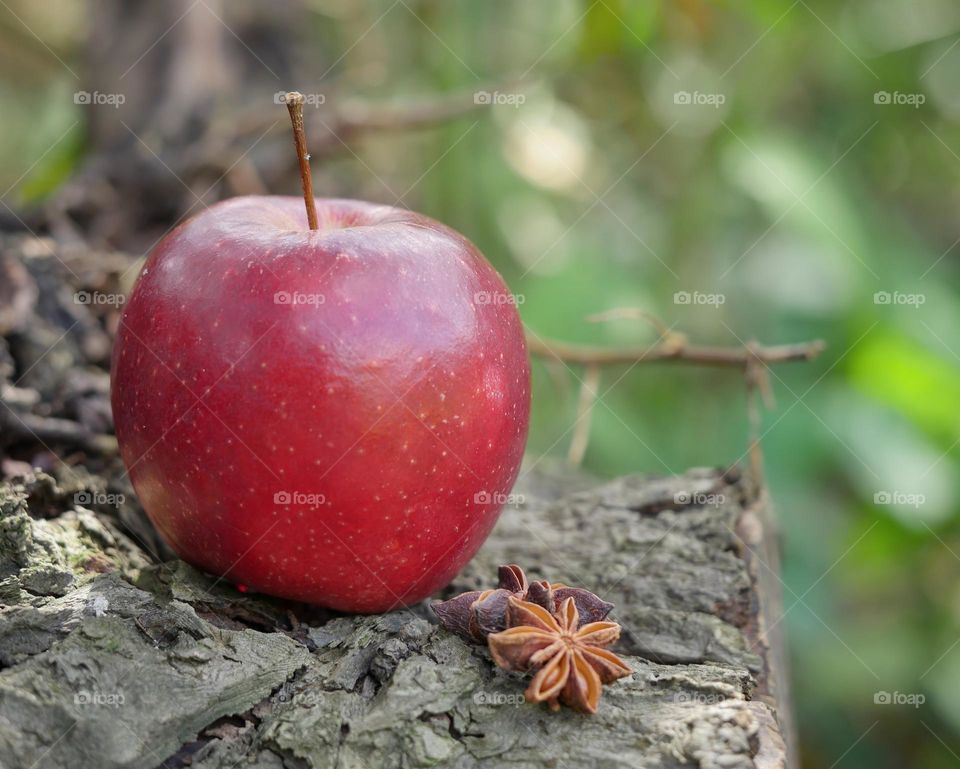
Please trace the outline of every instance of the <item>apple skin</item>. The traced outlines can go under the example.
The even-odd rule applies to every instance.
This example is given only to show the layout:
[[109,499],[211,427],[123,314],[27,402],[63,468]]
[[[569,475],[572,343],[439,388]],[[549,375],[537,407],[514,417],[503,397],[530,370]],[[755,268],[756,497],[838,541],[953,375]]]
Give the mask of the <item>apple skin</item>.
[[469,241],[441,223],[405,210],[355,201],[317,199],[320,229],[310,232],[300,197],[238,197],[212,206],[165,237],[151,253],[124,310],[113,353],[112,404],[120,450],[135,489],[153,524],[180,557],[200,569],[258,591],[349,612],[373,613],[416,602],[446,585],[474,554],[490,532],[518,474],[529,422],[530,372],[522,325],[504,281]]

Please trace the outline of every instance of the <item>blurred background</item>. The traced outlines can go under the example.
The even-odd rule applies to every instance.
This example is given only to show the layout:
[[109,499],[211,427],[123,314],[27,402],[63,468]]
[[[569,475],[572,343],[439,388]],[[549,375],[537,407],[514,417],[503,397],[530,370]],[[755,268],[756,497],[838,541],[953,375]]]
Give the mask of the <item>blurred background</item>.
[[[950,0],[760,0],[750,2],[590,0],[389,0],[171,1],[3,0],[0,5],[0,224],[142,256],[174,222],[223,196],[266,191],[299,194],[286,111],[274,94],[294,88],[305,92],[317,195],[363,198],[413,208],[451,225],[473,240],[508,280],[533,335],[614,347],[654,342],[658,332],[637,318],[586,319],[614,308],[641,308],[697,342],[736,346],[753,339],[770,345],[823,338],[829,347],[816,361],[777,366],[771,376],[776,402],[761,426],[767,478],[783,532],[785,614],[803,767],[952,767],[960,764],[960,488],[960,226],[960,5]],[[594,474],[667,473],[746,461],[747,429],[744,382],[738,371],[667,364],[609,367],[601,373],[583,465]],[[582,368],[536,365],[530,457],[565,456],[573,435]]]

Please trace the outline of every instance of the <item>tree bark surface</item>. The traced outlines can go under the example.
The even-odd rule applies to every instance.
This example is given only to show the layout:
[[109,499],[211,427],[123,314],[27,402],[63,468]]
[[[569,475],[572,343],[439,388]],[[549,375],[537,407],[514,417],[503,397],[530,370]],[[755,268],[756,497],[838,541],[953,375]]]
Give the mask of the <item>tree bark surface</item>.
[[39,472],[0,486],[0,764],[13,769],[130,769],[191,766],[197,769],[379,767],[686,767],[748,769],[787,766],[789,723],[780,641],[764,630],[778,618],[774,555],[765,504],[736,473],[701,468],[673,478],[629,477],[601,482],[540,466],[526,471],[491,538],[444,595],[493,585],[501,563],[519,563],[530,576],[588,588],[617,605],[612,615],[624,628],[617,650],[636,673],[606,688],[598,714],[586,716],[522,702],[527,679],[496,668],[484,647],[471,646],[437,626],[426,604],[378,616],[342,616],[241,592],[176,560],[154,565],[113,514],[93,510],[112,484],[99,476],[56,478]]

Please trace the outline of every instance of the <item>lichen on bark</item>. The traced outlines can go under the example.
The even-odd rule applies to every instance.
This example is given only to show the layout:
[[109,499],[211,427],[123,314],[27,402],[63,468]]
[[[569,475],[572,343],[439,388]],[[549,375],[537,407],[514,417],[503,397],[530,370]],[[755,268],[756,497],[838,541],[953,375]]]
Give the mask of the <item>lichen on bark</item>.
[[94,769],[192,766],[196,769],[450,766],[455,767],[623,766],[776,767],[786,761],[755,580],[737,528],[744,515],[758,508],[736,476],[702,469],[671,479],[632,477],[601,483],[539,469],[525,476],[491,538],[444,595],[493,585],[499,563],[520,563],[530,576],[587,588],[617,604],[612,617],[625,628],[617,652],[635,669],[634,675],[607,687],[595,717],[524,703],[525,680],[493,666],[487,651],[439,628],[425,604],[376,616],[343,616],[238,591],[179,562],[153,563],[111,514],[86,510],[52,478],[40,474],[0,488],[0,767]]

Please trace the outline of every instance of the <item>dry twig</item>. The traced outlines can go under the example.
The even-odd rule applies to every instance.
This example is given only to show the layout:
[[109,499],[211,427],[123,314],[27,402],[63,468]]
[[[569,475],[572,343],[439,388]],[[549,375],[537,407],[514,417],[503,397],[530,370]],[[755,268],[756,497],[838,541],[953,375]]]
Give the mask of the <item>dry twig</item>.
[[596,399],[601,367],[605,365],[621,365],[660,362],[672,362],[742,369],[747,390],[748,450],[754,483],[759,483],[762,476],[762,454],[760,450],[760,433],[761,419],[758,396],[768,408],[773,408],[773,398],[768,375],[768,365],[813,360],[826,346],[822,340],[787,345],[765,346],[753,342],[737,347],[718,347],[690,344],[684,334],[674,331],[656,317],[644,311],[630,308],[620,308],[588,317],[587,321],[598,322],[626,318],[641,319],[651,324],[660,334],[658,341],[646,346],[616,348],[570,343],[545,338],[528,331],[527,342],[530,353],[550,362],[585,366],[585,376],[581,383],[574,434],[568,452],[569,464],[580,465],[588,445],[592,409]]
[[813,360],[825,347],[824,341],[820,340],[788,345],[770,346],[756,345],[752,347],[717,347],[676,343],[676,338],[666,340],[647,346],[616,348],[570,343],[527,334],[528,348],[533,355],[574,364],[591,365],[608,365],[658,362],[665,361],[746,369],[751,360],[772,364]]

